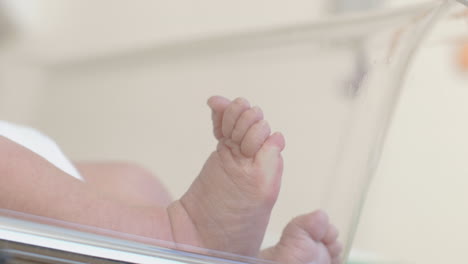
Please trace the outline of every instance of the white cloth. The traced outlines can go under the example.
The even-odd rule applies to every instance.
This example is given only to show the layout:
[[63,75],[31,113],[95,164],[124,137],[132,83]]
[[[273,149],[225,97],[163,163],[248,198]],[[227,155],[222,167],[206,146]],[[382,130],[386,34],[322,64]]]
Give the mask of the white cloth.
[[51,139],[33,128],[17,125],[0,120],[0,135],[34,152],[68,174],[80,180],[83,180],[82,176],[70,161],[63,153],[55,142]]

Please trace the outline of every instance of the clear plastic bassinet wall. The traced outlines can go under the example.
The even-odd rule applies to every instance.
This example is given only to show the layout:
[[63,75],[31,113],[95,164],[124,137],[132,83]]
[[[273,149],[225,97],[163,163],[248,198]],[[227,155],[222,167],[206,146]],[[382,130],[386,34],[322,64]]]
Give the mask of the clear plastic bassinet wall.
[[[268,227],[265,245],[274,243],[289,220],[296,216],[321,208],[327,212],[340,231],[340,239],[345,245],[344,259],[348,256],[368,187],[377,164],[407,66],[425,33],[455,1],[434,1],[425,4],[399,9],[341,15],[313,24],[182,42],[116,56],[104,56],[62,64],[46,63],[42,101],[36,104],[36,117],[31,123],[59,141],[67,154],[76,159],[137,161],[156,173],[176,197],[182,195],[196,176],[215,144],[211,134],[210,116],[204,102],[210,95],[219,94],[231,99],[240,96],[261,107],[273,130],[281,131],[286,139],[282,188]],[[56,240],[50,247],[114,260],[147,263],[232,263],[233,259],[253,263],[258,260],[184,247],[180,248],[216,256],[220,259],[187,254],[167,249],[172,247],[170,243],[111,233],[103,237],[62,230],[5,218],[0,225],[4,239],[26,243],[20,238],[33,235],[42,239]],[[56,223],[52,221],[25,217],[35,222]],[[77,226],[60,223],[61,228],[76,229]],[[92,233],[94,229],[77,228]],[[107,233],[102,230],[97,230],[100,235]]]

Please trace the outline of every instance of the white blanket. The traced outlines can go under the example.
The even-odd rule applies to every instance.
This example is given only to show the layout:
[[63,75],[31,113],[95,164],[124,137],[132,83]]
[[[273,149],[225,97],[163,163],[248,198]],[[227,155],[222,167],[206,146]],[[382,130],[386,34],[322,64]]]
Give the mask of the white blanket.
[[0,135],[34,152],[68,174],[78,179],[83,180],[78,171],[70,161],[63,153],[55,142],[51,139],[33,128],[17,125],[0,120]]

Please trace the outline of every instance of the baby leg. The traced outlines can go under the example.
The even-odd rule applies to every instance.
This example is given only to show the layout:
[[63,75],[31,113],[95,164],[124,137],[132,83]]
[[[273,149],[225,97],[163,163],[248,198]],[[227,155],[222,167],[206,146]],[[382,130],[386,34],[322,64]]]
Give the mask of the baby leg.
[[157,205],[166,207],[173,201],[168,191],[162,183],[149,171],[135,164],[124,162],[77,162],[75,165],[85,179],[86,184],[115,200],[135,206],[153,206]]

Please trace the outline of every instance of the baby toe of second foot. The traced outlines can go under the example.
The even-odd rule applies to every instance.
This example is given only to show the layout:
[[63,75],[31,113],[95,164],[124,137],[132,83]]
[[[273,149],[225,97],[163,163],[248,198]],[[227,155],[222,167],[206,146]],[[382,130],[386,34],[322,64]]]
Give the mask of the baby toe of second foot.
[[343,245],[338,241],[335,241],[334,243],[327,245],[328,253],[329,251],[330,256],[335,257],[339,257],[341,254],[343,249]]

